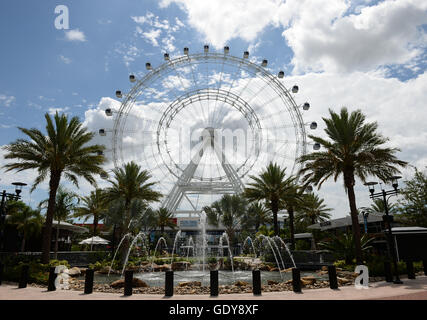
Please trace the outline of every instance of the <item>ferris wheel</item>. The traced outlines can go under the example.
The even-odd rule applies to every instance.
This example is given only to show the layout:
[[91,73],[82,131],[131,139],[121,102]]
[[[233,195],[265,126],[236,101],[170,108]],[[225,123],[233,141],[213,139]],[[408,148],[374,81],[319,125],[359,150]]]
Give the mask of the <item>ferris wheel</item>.
[[[184,48],[183,55],[172,58],[165,52],[163,62],[155,67],[147,61],[145,73],[140,75],[130,74],[129,79],[133,85],[127,93],[117,90],[115,96],[121,100],[120,107],[105,109],[106,116],[113,116],[112,129],[99,129],[99,134],[104,137],[110,131],[111,141],[111,158],[116,168],[127,162],[134,161],[150,172],[158,190],[165,196],[161,205],[178,214],[198,213],[220,195],[228,193],[240,193],[250,176],[260,173],[270,161],[287,168],[288,175],[298,173],[300,164],[296,161],[307,149],[306,126],[316,130],[316,122],[304,123],[300,110],[309,110],[310,103],[296,104],[294,96],[299,90],[297,85],[287,88],[283,82],[284,72],[280,70],[276,76],[269,71],[267,59],[257,63],[249,59],[249,52],[245,51],[242,57],[232,56],[227,45],[222,52],[212,52],[206,44],[202,52],[191,54],[188,48]],[[319,145],[315,144],[312,148],[319,149]]]

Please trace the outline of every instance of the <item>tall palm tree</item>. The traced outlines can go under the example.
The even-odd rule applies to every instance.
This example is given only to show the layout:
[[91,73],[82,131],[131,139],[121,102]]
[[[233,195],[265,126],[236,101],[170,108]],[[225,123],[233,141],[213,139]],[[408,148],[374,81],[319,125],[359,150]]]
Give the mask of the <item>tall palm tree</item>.
[[161,235],[165,233],[164,232],[165,227],[169,227],[173,229],[177,227],[175,223],[173,221],[173,212],[172,212],[167,209],[163,207],[160,208],[154,211],[154,216],[155,226],[160,228]]
[[304,225],[310,225],[318,223],[323,222],[330,218],[332,214],[328,213],[333,209],[327,207],[324,203],[324,199],[319,198],[319,196],[313,193],[303,194],[303,198],[296,214],[296,221]]
[[21,171],[35,168],[39,173],[32,186],[31,191],[39,184],[47,178],[49,179],[49,199],[43,236],[42,255],[42,263],[48,263],[51,243],[51,236],[52,222],[55,210],[55,198],[62,176],[78,186],[78,177],[82,177],[92,184],[96,184],[94,174],[101,174],[105,173],[101,166],[105,160],[102,152],[105,146],[89,144],[95,134],[87,131],[77,117],[69,118],[64,114],[60,115],[56,113],[53,120],[47,112],[45,115],[47,135],[35,128],[27,129],[19,127],[20,131],[30,138],[29,140],[19,139],[3,148],[7,151],[4,158],[18,160],[3,167],[9,171],[14,170]]
[[22,232],[21,252],[25,251],[25,246],[27,238],[32,235],[37,234],[42,231],[43,219],[39,210],[34,210],[20,201],[13,201],[12,203],[8,203],[8,210],[10,217],[7,222],[15,225],[18,231]]
[[[123,165],[123,167],[114,169],[113,172],[113,179],[108,180],[111,184],[111,186],[105,190],[105,195],[111,204],[117,203],[121,203],[123,210],[121,211],[122,217],[119,227],[121,235],[127,234],[132,220],[131,210],[133,201],[137,200],[141,200],[143,204],[147,206],[151,202],[160,200],[161,194],[153,189],[155,182],[147,182],[152,177],[147,170],[141,170],[141,167],[132,161]],[[129,246],[129,242],[127,238],[123,242],[123,260],[124,258]]]
[[216,201],[209,206],[205,206],[203,209],[207,215],[207,219],[208,223],[215,226],[219,226],[220,222],[225,228],[225,231],[229,239],[230,243],[234,243],[234,236],[236,231],[238,227],[242,225],[242,219],[246,213],[247,203],[246,199],[239,195],[232,195],[224,194],[220,200]]
[[[60,185],[58,188],[55,201],[55,207],[54,218],[57,222],[56,231],[56,235],[54,251],[54,259],[57,259],[58,246],[60,225],[61,221],[64,222],[68,220],[76,206],[79,199],[78,195],[66,189]],[[47,199],[39,203],[39,208],[46,208],[50,199]]]
[[358,213],[354,189],[356,176],[364,183],[368,176],[375,176],[384,181],[388,180],[394,175],[400,172],[398,168],[406,166],[407,162],[398,160],[394,154],[400,149],[383,147],[388,140],[377,132],[378,126],[376,122],[370,123],[365,123],[365,117],[360,110],[353,111],[350,115],[345,107],[338,114],[329,109],[330,118],[323,118],[326,125],[325,131],[329,140],[324,139],[320,137],[308,135],[313,141],[320,144],[326,151],[316,152],[302,156],[299,160],[305,165],[301,171],[304,183],[312,183],[320,188],[325,181],[332,177],[336,182],[340,175],[343,175],[345,190],[348,197],[352,221],[352,227],[355,244],[355,254],[357,263],[362,263],[362,253],[360,241],[360,229],[358,221]]
[[74,213],[74,217],[80,218],[84,218],[84,222],[93,217],[93,236],[96,236],[98,223],[100,220],[104,219],[107,211],[107,205],[106,201],[105,196],[102,189],[98,189],[91,191],[90,195],[81,197],[80,198],[82,205],[78,207],[76,207]]
[[275,235],[279,236],[279,228],[277,215],[279,210],[282,209],[283,202],[280,200],[287,196],[286,195],[295,179],[295,177],[286,177],[286,168],[282,169],[279,165],[270,163],[264,171],[263,170],[259,176],[249,176],[253,181],[252,183],[248,183],[246,189],[245,187],[244,196],[250,201],[265,201],[266,206],[272,211],[274,231]]
[[291,245],[291,250],[295,250],[295,233],[294,212],[301,204],[303,193],[303,189],[295,183],[295,179],[289,182],[287,190],[283,195],[281,199],[282,204],[281,206],[287,210],[289,221],[289,226]]

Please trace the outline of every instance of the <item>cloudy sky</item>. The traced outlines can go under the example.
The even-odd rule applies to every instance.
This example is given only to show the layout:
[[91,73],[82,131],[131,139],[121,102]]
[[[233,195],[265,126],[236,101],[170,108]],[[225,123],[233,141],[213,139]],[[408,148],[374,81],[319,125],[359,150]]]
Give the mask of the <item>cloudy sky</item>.
[[[209,44],[212,51],[222,52],[223,45],[230,46],[230,54],[240,57],[247,49],[254,64],[268,58],[268,70],[275,75],[280,70],[286,71],[283,83],[288,87],[297,84],[301,89],[295,97],[297,103],[310,102],[312,108],[304,114],[304,121],[318,121],[317,135],[321,135],[324,128],[322,117],[327,116],[329,107],[337,112],[344,105],[351,110],[360,109],[367,115],[368,121],[378,121],[380,133],[390,138],[389,144],[400,149],[399,157],[424,171],[427,165],[427,129],[424,121],[427,117],[427,32],[427,2],[423,0],[374,1],[366,0],[306,0],[252,0],[240,1],[214,0],[208,1],[186,0],[140,1],[132,0],[110,1],[101,0],[83,1],[23,1],[2,0],[0,4],[0,32],[2,47],[0,54],[0,146],[22,137],[17,127],[35,127],[44,131],[44,114],[57,111],[80,117],[91,130],[112,127],[111,121],[103,112],[106,107],[118,108],[120,104],[114,93],[117,89],[130,90],[129,74],[143,75],[148,61],[155,67],[163,63],[163,55],[166,51],[173,58],[181,56],[183,47],[189,47],[192,52],[202,52],[204,44]],[[318,193],[333,210],[333,217],[348,215],[348,203],[341,181],[326,183]],[[31,172],[16,174],[0,170],[0,188],[13,191],[9,183],[18,180],[32,184],[35,174]],[[23,193],[23,200],[34,205],[47,197],[47,182],[30,195],[27,188]],[[69,29],[58,29],[55,21],[59,15],[54,9],[59,5],[67,6],[69,14]],[[370,205],[367,189],[358,182],[356,189],[358,206]],[[83,181],[78,193],[86,195],[92,188]],[[404,178],[411,178],[414,169],[408,168],[403,173]]]

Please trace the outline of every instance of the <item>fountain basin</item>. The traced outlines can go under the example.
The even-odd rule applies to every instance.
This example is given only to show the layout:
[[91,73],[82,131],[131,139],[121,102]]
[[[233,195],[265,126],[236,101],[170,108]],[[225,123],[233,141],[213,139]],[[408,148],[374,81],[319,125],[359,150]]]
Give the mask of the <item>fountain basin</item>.
[[[178,286],[179,283],[197,281],[201,282],[201,286],[209,286],[210,282],[210,273],[201,271],[174,271],[174,286]],[[219,270],[219,285],[230,285],[238,281],[242,281],[246,282],[250,285],[252,285],[252,271],[225,271]],[[134,277],[142,280],[147,283],[150,287],[164,287],[165,281],[165,272],[144,272],[142,273],[134,273]],[[261,280],[263,285],[267,284],[269,280],[277,282],[285,282],[292,279],[292,273],[288,272],[277,272],[261,271]],[[107,275],[103,274],[95,274],[94,279],[94,283],[99,284],[109,284],[117,280],[122,278],[120,275],[114,274]],[[301,277],[307,277],[311,276],[320,281],[329,279],[327,275],[320,275],[314,272],[306,271],[301,271]],[[84,277],[79,277],[78,280],[84,280]]]

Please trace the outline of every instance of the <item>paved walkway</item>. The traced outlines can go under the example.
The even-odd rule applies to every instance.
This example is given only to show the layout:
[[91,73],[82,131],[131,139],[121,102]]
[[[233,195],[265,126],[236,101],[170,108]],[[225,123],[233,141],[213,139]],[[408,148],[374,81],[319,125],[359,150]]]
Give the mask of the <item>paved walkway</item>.
[[[213,301],[218,300],[380,300],[427,300],[427,276],[419,276],[414,280],[406,279],[402,279],[404,283],[399,285],[391,283],[381,282],[371,283],[369,289],[357,289],[353,286],[340,287],[338,290],[332,290],[328,288],[303,290],[300,295],[290,291],[282,292],[266,292],[259,296],[255,296],[252,294],[223,294],[216,298],[212,298],[207,295],[175,295],[166,300],[209,300]],[[79,291],[67,290],[60,290],[49,292],[44,288],[29,287],[22,289],[18,289],[16,285],[4,284],[0,286],[0,300],[160,300],[167,299],[160,295],[136,294],[126,297],[120,294],[95,292],[92,294],[86,295]]]

